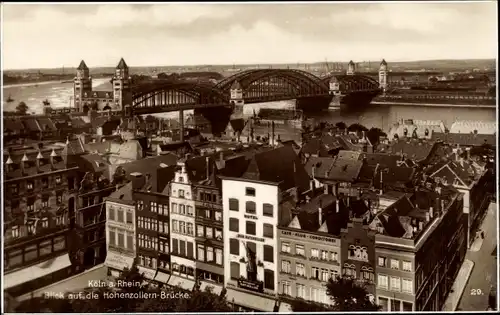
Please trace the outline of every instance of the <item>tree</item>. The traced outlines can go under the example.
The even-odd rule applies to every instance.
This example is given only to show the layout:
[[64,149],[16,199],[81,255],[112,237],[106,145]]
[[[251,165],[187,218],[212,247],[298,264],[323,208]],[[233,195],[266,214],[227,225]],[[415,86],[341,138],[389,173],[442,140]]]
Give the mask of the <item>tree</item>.
[[347,125],[344,122],[340,121],[342,122],[337,122],[335,125],[335,127],[341,130],[343,130],[347,129]]
[[334,280],[330,279],[326,286],[327,290],[327,294],[333,302],[335,311],[377,311],[381,308],[379,306],[370,301],[369,295],[365,286],[358,283],[356,279],[349,277],[340,277]]
[[353,123],[355,124],[352,124],[347,128],[349,132],[367,131],[368,131],[368,128],[358,123]]
[[27,115],[29,108],[25,102],[21,101],[16,107],[16,112],[22,115]]
[[290,300],[293,313],[294,312],[330,312],[334,311],[334,307],[329,307],[325,305],[300,299],[295,299],[291,301]]
[[383,132],[380,128],[371,128],[367,133],[367,137],[372,145],[376,145],[379,143],[380,139],[380,137],[387,137],[387,134]]

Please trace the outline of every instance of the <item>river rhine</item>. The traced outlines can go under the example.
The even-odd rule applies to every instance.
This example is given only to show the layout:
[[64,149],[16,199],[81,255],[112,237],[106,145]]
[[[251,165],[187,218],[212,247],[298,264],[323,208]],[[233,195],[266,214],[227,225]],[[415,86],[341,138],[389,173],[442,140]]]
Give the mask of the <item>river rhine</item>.
[[[496,121],[496,114],[495,109],[427,107],[390,105],[382,106],[377,106],[373,105],[364,112],[360,114],[346,114],[339,111],[334,111],[322,112],[316,119],[334,123],[343,120],[346,124],[359,123],[368,127],[377,127],[387,131],[393,123],[402,119],[437,120],[441,120],[448,129],[455,120],[469,120],[492,121]],[[31,112],[42,113],[43,109],[42,103],[46,98],[51,103],[53,107],[65,107],[71,105],[71,97],[73,94],[73,83],[49,82],[43,82],[9,86],[4,87],[3,94],[3,109],[13,111],[19,102],[24,101],[28,106]],[[271,103],[251,104],[245,106],[245,114],[251,114],[253,111],[258,112],[258,108],[265,107],[281,108],[291,106],[294,102],[275,102]],[[96,79],[92,82],[95,90],[111,90],[111,85],[108,79]],[[176,117],[176,113],[168,113],[161,116]],[[8,103],[4,101],[10,96],[15,101]]]

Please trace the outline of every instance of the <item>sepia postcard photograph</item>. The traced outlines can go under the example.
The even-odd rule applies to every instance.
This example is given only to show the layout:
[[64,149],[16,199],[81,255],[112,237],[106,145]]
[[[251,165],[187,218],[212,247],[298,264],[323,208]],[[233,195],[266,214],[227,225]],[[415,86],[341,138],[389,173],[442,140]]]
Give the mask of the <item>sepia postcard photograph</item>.
[[1,2],[1,23],[2,179],[1,296],[2,313],[228,313],[251,312],[281,313],[498,312],[498,105],[497,101],[498,1],[437,1],[263,2],[108,2]]

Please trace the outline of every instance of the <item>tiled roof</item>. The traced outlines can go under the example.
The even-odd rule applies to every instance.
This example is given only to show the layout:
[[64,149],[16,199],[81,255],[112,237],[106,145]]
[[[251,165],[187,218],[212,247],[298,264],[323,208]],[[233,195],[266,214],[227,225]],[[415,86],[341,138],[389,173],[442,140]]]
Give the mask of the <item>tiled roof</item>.
[[77,69],[78,70],[89,70],[89,69],[84,61],[85,60],[82,60],[79,65]]
[[358,177],[362,168],[363,162],[358,160],[354,160],[338,159],[337,157],[329,170],[324,173],[317,173],[316,178],[335,181],[344,182],[354,182]]
[[337,156],[337,159],[356,160],[362,160],[363,158],[363,154],[360,152],[356,151],[344,150],[340,150]]
[[28,117],[22,120],[22,121],[24,125],[28,132],[37,132],[42,131],[35,117]]
[[302,191],[308,190],[309,186],[309,177],[301,164],[298,156],[290,146],[283,146],[271,150],[258,153],[252,158],[246,171],[241,178],[246,178],[254,180],[258,180],[279,183],[282,191],[295,187]]
[[68,144],[64,147],[62,154],[63,156],[68,155],[80,155],[85,153],[86,151],[84,146],[80,139],[72,139],[74,140],[70,140]]
[[488,144],[492,146],[496,146],[496,136],[492,134],[454,133],[436,133],[432,135],[432,140],[438,141],[440,140],[444,142],[452,145],[457,144],[467,146],[479,146],[484,144]]
[[398,162],[402,160],[402,157],[398,155],[394,154],[378,153],[365,153],[364,155],[366,164],[372,166],[374,166],[378,164],[382,166],[392,167],[398,165]]
[[127,64],[125,62],[123,58],[121,58],[116,68],[117,69],[127,69],[129,68]]
[[82,159],[85,160],[90,167],[94,172],[95,173],[100,173],[107,177],[109,177],[109,172],[107,172],[109,164],[109,163],[105,158],[105,157],[99,154],[86,154],[81,156]]
[[57,130],[57,128],[51,119],[46,117],[39,117],[37,118],[38,124],[42,130],[58,131]]
[[[305,167],[305,169],[308,174],[310,178],[317,177],[323,177],[332,167],[335,162],[335,158],[327,157],[310,157],[307,161]],[[314,175],[313,172],[313,168],[314,170]]]
[[390,167],[378,167],[373,182],[374,187],[377,189],[384,188],[380,186],[383,181],[384,186],[401,187],[405,187],[410,184],[413,180],[415,174],[415,170],[414,168],[395,166]]
[[123,169],[128,176],[133,173],[138,172],[144,175],[148,174],[152,174],[156,172],[157,168],[159,168],[162,164],[167,166],[176,165],[177,161],[177,156],[170,154],[162,155],[141,159],[127,163],[117,165]]
[[21,120],[13,118],[8,118],[4,117],[3,124],[4,122],[3,129],[4,127],[4,131],[10,131],[19,132],[24,131],[25,128]]
[[113,201],[115,202],[120,201],[129,202],[134,201],[133,196],[132,182],[129,182],[115,191],[110,194],[109,197]]
[[[11,154],[10,157],[13,162],[10,167],[8,171],[5,172],[6,178],[7,179],[36,175],[36,174],[43,173],[52,172],[53,169],[50,163],[50,156],[53,150],[49,149],[44,149],[40,152],[43,157],[42,161],[42,165],[37,170],[36,163],[37,158],[39,151],[31,152],[25,156],[29,159],[25,162],[24,173],[22,173],[21,168],[21,160],[24,156],[24,154]],[[54,158],[54,170],[61,170],[66,168],[66,164],[60,155]]]
[[423,161],[427,159],[435,147],[435,142],[431,141],[422,140],[414,139],[401,139],[394,142],[391,146],[390,153],[395,154],[403,154],[407,158],[416,161]]
[[245,126],[246,122],[244,119],[240,118],[236,119],[234,119],[230,120],[229,124],[233,131],[236,132],[242,132]]

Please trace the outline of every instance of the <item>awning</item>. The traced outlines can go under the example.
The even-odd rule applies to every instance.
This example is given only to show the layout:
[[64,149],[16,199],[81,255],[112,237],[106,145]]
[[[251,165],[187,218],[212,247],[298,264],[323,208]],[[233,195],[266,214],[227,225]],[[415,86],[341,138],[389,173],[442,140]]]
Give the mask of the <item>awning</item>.
[[151,269],[143,267],[144,266],[137,266],[139,273],[143,274],[144,278],[151,280],[155,278],[156,270]]
[[233,303],[237,305],[256,310],[267,312],[273,312],[276,301],[274,299],[268,298],[236,290],[229,288],[227,291],[227,298],[228,302]]
[[177,276],[171,275],[171,276],[168,282],[168,285],[175,287],[177,286],[183,289],[188,291],[192,291],[193,287],[194,287],[195,283],[193,280],[182,278]]
[[167,274],[162,272],[158,272],[154,280],[162,283],[167,284],[170,277],[170,274]]
[[108,251],[105,262],[104,264],[109,267],[122,271],[126,268],[130,269],[132,266],[135,259],[133,257],[121,255],[117,253],[109,251]]
[[200,287],[200,291],[205,291],[205,289],[209,287],[212,288],[212,292],[215,294],[219,295],[221,292],[223,287],[220,285],[213,283],[202,281]]
[[36,265],[25,268],[24,269],[7,274],[4,277],[4,289],[8,289],[22,284],[51,274],[63,269],[71,266],[71,262],[68,254],[64,254],[55,258],[42,262]]
[[281,301],[279,309],[279,313],[293,313],[292,306],[289,304]]

